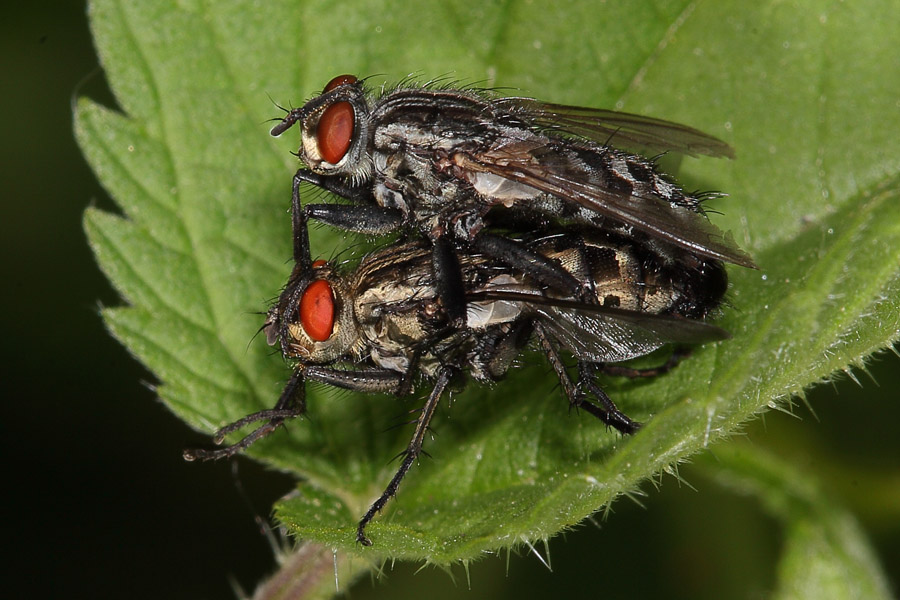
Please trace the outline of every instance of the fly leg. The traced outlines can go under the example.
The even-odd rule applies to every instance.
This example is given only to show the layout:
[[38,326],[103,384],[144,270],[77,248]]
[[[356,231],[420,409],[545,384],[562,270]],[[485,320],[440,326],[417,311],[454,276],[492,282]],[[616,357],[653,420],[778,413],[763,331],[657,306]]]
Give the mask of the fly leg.
[[562,388],[569,401],[571,407],[580,407],[583,402],[583,399],[577,390],[568,373],[567,369],[544,327],[539,321],[535,321],[534,326],[534,330],[537,335],[540,347],[543,352],[547,356],[551,366],[558,377]]
[[305,366],[303,369],[308,379],[340,388],[363,393],[383,393],[399,395],[402,384],[405,379],[405,375],[394,370],[376,368],[370,369],[347,370],[321,366]]
[[310,204],[305,207],[306,217],[343,230],[372,235],[383,235],[398,230],[404,223],[403,215],[399,210],[370,205],[320,204]]
[[400,228],[404,223],[403,213],[398,209],[382,207],[373,203],[370,191],[365,188],[350,186],[333,177],[328,178],[301,168],[294,176],[293,209],[295,213],[300,210],[299,185],[306,181],[354,203],[350,205],[342,204],[309,204],[302,208],[304,219],[314,219],[340,229],[373,235],[387,234]]
[[579,373],[578,387],[585,386],[597,399],[601,403],[600,413],[590,411],[604,422],[623,433],[630,434],[635,432],[640,428],[640,424],[634,421],[622,412],[618,408],[601,387],[597,384],[596,377],[598,370],[597,364],[584,361],[579,361],[578,367]]
[[335,177],[327,177],[313,172],[307,169],[299,168],[294,177],[295,183],[306,182],[326,190],[346,199],[358,204],[364,204],[371,203],[371,194],[370,190],[364,187],[348,185],[341,178]]
[[[503,236],[482,232],[476,234],[470,243],[472,249],[502,262],[515,270],[520,271],[533,278],[541,284],[573,298],[589,301],[591,297],[591,290],[558,263],[543,255],[528,248],[520,242]],[[459,328],[465,324],[466,310],[466,302],[462,277],[457,251],[445,237],[439,237],[433,240],[433,261],[438,293],[447,312],[451,325]]]
[[251,423],[262,421],[267,421],[235,444],[215,450],[197,449],[186,449],[183,453],[184,459],[188,461],[199,460],[214,460],[230,457],[244,450],[257,441],[271,434],[287,419],[300,416],[306,412],[304,376],[302,371],[298,369],[292,375],[274,408],[253,413],[218,430],[214,437],[214,442],[218,445],[224,441],[225,436]]
[[463,327],[466,322],[466,301],[461,269],[456,251],[445,237],[437,237],[433,242],[432,259],[438,298],[445,309],[450,327],[455,329]]
[[[578,366],[579,372],[578,385],[573,383],[555,345],[543,325],[538,321],[533,325],[542,350],[548,357],[549,362],[559,378],[561,386],[572,407],[583,409],[619,431],[628,434],[634,433],[640,426],[617,408],[615,404],[596,382],[595,364],[581,361]],[[581,387],[585,387],[599,400],[600,406],[584,398]]]
[[252,423],[267,421],[235,444],[214,450],[198,449],[186,449],[183,454],[185,460],[213,460],[230,457],[244,450],[257,441],[271,434],[287,419],[301,416],[306,412],[305,391],[305,380],[307,379],[346,389],[367,393],[396,393],[400,387],[402,375],[393,371],[378,369],[360,370],[356,371],[335,369],[326,367],[304,367],[295,370],[274,408],[260,411],[246,416],[218,430],[214,437],[215,444],[221,444],[226,436]]
[[516,270],[520,271],[533,278],[541,284],[577,299],[586,299],[589,294],[581,281],[557,262],[537,252],[533,251],[518,241],[502,236],[481,232],[471,242],[473,249],[502,262]]
[[413,436],[406,450],[402,453],[403,459],[398,470],[380,497],[374,502],[358,524],[357,535],[357,542],[365,546],[371,546],[372,542],[365,535],[365,527],[396,493],[400,483],[422,451],[424,437],[442,394],[455,375],[456,368],[448,367],[443,367],[438,376],[433,389],[419,415]]
[[293,177],[292,192],[292,205],[291,209],[293,245],[293,256],[295,263],[295,270],[299,268],[301,273],[308,273],[312,267],[312,261],[309,240],[308,221],[301,205],[299,189],[301,183],[305,180],[300,176],[302,169]]
[[[375,235],[387,234],[400,228],[404,223],[404,216],[400,210],[370,205],[309,205],[301,207],[299,195],[299,184],[311,179],[300,177],[301,169],[294,179],[292,205],[294,236],[294,254],[302,274],[312,267],[309,252],[308,219],[313,219],[345,230]],[[446,311],[450,324],[456,329],[465,325],[466,307],[461,269],[455,250],[446,238],[440,237],[433,241],[432,261],[436,280],[438,295]],[[323,186],[329,183],[331,179],[322,179]]]

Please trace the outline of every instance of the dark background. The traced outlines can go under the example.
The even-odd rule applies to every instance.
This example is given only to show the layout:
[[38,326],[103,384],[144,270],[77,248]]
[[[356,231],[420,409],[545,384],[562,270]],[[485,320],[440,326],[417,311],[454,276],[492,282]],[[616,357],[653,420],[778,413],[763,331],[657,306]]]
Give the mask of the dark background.
[[[271,543],[261,527],[273,501],[292,487],[290,480],[242,459],[233,464],[185,464],[181,450],[207,441],[178,421],[154,398],[153,379],[103,328],[97,307],[121,303],[93,261],[80,222],[87,205],[116,210],[81,156],[72,135],[72,101],[82,94],[114,107],[92,47],[84,7],[79,1],[6,7],[0,25],[3,139],[2,283],[3,394],[4,524],[4,598],[234,598],[233,581],[248,589],[275,567]],[[352,591],[353,597],[439,598],[472,597],[542,598],[562,593],[568,597],[762,597],[772,588],[781,535],[778,525],[763,514],[755,500],[729,495],[687,468],[680,470],[697,492],[666,476],[659,492],[647,484],[643,508],[624,500],[614,506],[614,514],[598,527],[588,524],[550,543],[551,573],[526,551],[512,556],[489,557],[468,570],[456,566],[451,575],[429,567],[414,575],[417,565],[387,565],[385,583],[359,582]],[[862,388],[849,381],[817,387],[809,396],[819,421],[801,406],[793,417],[774,411],[748,428],[748,436],[817,473],[837,499],[856,513],[870,534],[896,589],[900,570],[900,523],[896,512],[867,503],[873,485],[881,498],[895,490],[900,504],[899,358],[889,353],[871,365],[874,380],[861,373]]]

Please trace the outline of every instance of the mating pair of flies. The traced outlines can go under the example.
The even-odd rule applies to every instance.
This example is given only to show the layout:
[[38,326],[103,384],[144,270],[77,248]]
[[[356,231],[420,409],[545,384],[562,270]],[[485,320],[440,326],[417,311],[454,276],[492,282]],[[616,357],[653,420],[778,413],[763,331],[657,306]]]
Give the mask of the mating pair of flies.
[[[269,310],[263,329],[270,344],[280,343],[282,354],[297,364],[275,407],[244,417],[216,432],[215,442],[253,423],[262,424],[235,444],[213,450],[188,450],[188,460],[231,457],[305,411],[305,381],[314,381],[361,392],[408,395],[425,382],[431,387],[395,476],[358,524],[357,541],[370,546],[364,528],[391,498],[420,453],[429,424],[444,392],[466,372],[477,381],[492,382],[503,378],[528,342],[536,343],[549,360],[568,402],[627,435],[640,426],[617,408],[596,380],[600,372],[630,376],[657,375],[677,362],[678,353],[661,367],[642,371],[614,364],[645,355],[666,344],[700,343],[728,338],[727,332],[704,321],[720,302],[728,286],[723,261],[753,268],[753,260],[707,220],[700,203],[712,194],[688,194],[658,170],[654,161],[629,151],[676,152],[690,155],[733,156],[730,146],[693,128],[648,117],[499,96],[488,90],[406,82],[376,94],[354,76],[342,75],[329,82],[321,94],[286,115],[271,133],[277,136],[299,124],[302,164],[292,181],[293,271],[276,304]],[[309,220],[368,234],[402,233],[401,240],[366,255],[354,270],[311,258],[308,231]],[[342,204],[301,204],[300,185],[308,182],[350,201]],[[566,366],[567,354],[575,358],[576,368]]]

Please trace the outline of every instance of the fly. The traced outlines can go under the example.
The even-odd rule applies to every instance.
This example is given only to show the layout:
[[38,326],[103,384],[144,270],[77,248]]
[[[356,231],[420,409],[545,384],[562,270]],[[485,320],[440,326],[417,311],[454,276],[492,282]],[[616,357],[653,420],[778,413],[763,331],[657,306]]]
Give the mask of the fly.
[[529,272],[543,284],[573,296],[585,293],[567,273],[513,240],[485,231],[509,221],[539,229],[550,222],[577,223],[598,227],[624,228],[699,257],[754,268],[753,260],[706,218],[701,206],[704,195],[690,195],[658,171],[653,161],[610,145],[655,152],[734,157],[728,144],[690,127],[648,117],[610,111],[545,103],[529,98],[501,97],[480,89],[405,83],[376,94],[353,74],[332,78],[321,94],[286,115],[271,133],[277,136],[299,123],[301,139],[298,155],[303,164],[294,177],[293,196],[299,204],[299,184],[307,181],[349,200],[352,204],[312,204],[304,207],[306,216],[344,229],[373,234],[402,230],[418,232],[431,242],[441,295],[454,322],[463,323],[466,307],[460,295],[459,255],[474,251],[501,260],[514,269]]
[[[644,372],[612,364],[648,354],[666,344],[702,343],[728,338],[726,331],[702,321],[719,305],[728,283],[720,261],[702,258],[669,245],[658,246],[635,237],[627,226],[603,229],[573,225],[510,239],[582,283],[592,296],[587,300],[546,287],[529,273],[513,269],[505,261],[480,253],[460,253],[459,266],[466,309],[464,325],[455,324],[441,300],[440,283],[428,242],[422,239],[385,246],[365,257],[355,270],[344,270],[331,263],[310,260],[306,214],[294,198],[294,269],[277,303],[270,310],[263,329],[270,344],[280,343],[282,354],[297,366],[274,408],[251,414],[219,430],[214,439],[220,444],[227,435],[254,423],[264,422],[237,443],[216,450],[186,450],[187,460],[230,457],[274,431],[287,419],[305,414],[305,381],[313,381],[365,393],[409,394],[425,381],[431,389],[395,476],[358,523],[357,541],[370,546],[364,528],[396,493],[401,481],[421,453],[427,427],[445,390],[467,373],[476,381],[493,382],[504,377],[520,352],[532,339],[547,357],[570,404],[586,411],[625,434],[635,432],[640,425],[619,410],[597,382],[597,375],[609,366],[612,373],[635,376],[660,374],[675,362]],[[578,367],[574,378],[565,365],[564,353],[573,355]]]

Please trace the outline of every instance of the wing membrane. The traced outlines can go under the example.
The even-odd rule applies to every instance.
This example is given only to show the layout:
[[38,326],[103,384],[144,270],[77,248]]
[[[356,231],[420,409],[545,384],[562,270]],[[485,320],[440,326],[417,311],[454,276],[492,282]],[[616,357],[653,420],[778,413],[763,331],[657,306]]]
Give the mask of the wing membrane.
[[475,171],[490,173],[524,184],[557,197],[575,202],[597,213],[633,226],[637,229],[702,256],[729,262],[746,267],[755,268],[752,258],[727,237],[702,214],[686,207],[672,205],[663,198],[651,194],[629,193],[611,188],[588,167],[563,155],[563,151],[531,139],[510,141],[474,154],[457,153],[453,159],[458,166]]
[[730,338],[725,330],[707,323],[671,315],[663,315],[592,305],[569,299],[555,299],[533,293],[510,291],[486,291],[469,294],[468,301],[493,301],[520,302],[530,310],[542,317],[541,321],[558,341],[580,359],[595,362],[619,362],[642,356],[668,343],[702,343]]
[[691,156],[705,155],[709,156],[735,158],[734,149],[722,140],[685,125],[651,117],[609,110],[548,103],[526,98],[509,98],[508,103],[517,108],[517,113],[541,127],[573,134],[605,144],[611,143],[617,147],[637,151],[649,151],[656,153],[672,151]]

